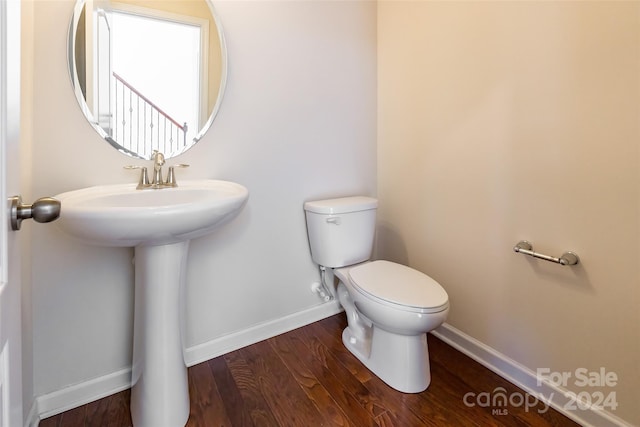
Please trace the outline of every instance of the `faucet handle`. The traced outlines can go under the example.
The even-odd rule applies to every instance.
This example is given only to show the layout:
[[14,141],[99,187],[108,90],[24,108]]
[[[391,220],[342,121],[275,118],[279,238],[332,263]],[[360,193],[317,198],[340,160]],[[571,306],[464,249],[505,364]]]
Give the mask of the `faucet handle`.
[[122,168],[130,170],[139,169],[141,169],[141,172],[137,188],[138,189],[149,187],[150,184],[146,167],[131,165],[127,165]]
[[153,152],[151,158],[154,162],[154,168],[158,169],[156,168],[163,166],[165,163],[165,158],[163,154],[157,150],[153,150]]
[[177,186],[177,184],[175,176],[174,168],[185,168],[191,166],[188,164],[177,164],[169,167],[167,177],[165,183],[166,186],[175,187]]

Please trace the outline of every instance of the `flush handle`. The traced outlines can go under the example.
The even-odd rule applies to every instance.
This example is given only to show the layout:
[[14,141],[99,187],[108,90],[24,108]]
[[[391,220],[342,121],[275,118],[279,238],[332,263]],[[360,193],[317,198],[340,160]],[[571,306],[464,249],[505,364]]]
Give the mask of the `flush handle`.
[[53,221],[59,217],[60,213],[61,204],[59,200],[49,197],[44,197],[37,200],[31,205],[22,203],[22,199],[20,195],[9,198],[10,204],[10,214],[11,228],[15,231],[20,230],[22,219],[32,219],[40,223],[45,223]]
[[340,225],[341,221],[341,218],[339,217],[330,217],[326,219],[326,221],[327,223],[336,225]]

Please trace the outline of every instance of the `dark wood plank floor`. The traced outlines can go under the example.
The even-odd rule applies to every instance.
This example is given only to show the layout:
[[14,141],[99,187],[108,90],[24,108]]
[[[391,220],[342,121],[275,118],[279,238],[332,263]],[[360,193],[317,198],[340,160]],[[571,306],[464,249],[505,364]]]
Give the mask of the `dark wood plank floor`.
[[[187,426],[211,427],[218,426],[402,426],[572,426],[578,425],[552,409],[543,412],[544,405],[528,409],[523,406],[491,407],[465,405],[464,396],[468,393],[492,392],[498,387],[503,387],[508,395],[524,392],[433,336],[428,336],[432,378],[431,386],[424,392],[417,394],[403,394],[392,389],[372,374],[352,355],[345,349],[341,341],[341,331],[347,324],[343,313],[194,366],[188,370],[191,401],[191,414]],[[40,427],[119,427],[132,426],[129,411],[129,391],[125,391],[41,421]]]

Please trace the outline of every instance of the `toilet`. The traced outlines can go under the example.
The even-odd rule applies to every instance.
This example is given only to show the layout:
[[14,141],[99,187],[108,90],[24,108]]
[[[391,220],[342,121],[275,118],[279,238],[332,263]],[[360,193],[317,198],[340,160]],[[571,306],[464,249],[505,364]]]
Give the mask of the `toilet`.
[[342,333],[343,343],[367,368],[391,387],[405,393],[417,393],[423,391],[429,386],[431,377],[430,373],[426,333],[440,326],[446,319],[449,309],[448,294],[438,283],[427,275],[404,265],[382,260],[370,261],[375,233],[377,200],[371,197],[356,196],[306,202],[304,206],[308,235],[312,258],[327,273],[329,292],[333,292],[334,276],[339,281],[334,293],[347,314],[348,325]]

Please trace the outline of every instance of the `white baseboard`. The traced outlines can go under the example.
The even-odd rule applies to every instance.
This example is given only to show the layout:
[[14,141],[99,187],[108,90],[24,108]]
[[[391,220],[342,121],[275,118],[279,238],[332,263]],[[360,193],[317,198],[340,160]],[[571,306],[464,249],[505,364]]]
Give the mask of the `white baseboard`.
[[[590,406],[583,410],[571,410],[572,405],[577,407],[575,399],[571,397],[569,390],[544,381],[541,382],[535,372],[458,330],[445,323],[431,333],[438,338],[520,388],[528,394],[538,397],[545,403],[574,421],[585,427],[633,427],[629,424],[608,411]],[[490,393],[491,389],[485,391]]]
[[[291,315],[255,326],[238,332],[223,336],[206,343],[191,347],[186,349],[184,354],[186,366],[191,366],[238,349],[306,325],[339,313],[343,310],[337,301],[332,301]],[[25,427],[36,427],[41,419],[47,418],[129,388],[131,379],[131,369],[127,368],[117,372],[87,381],[36,397],[29,413],[25,421]]]
[[28,414],[26,415],[24,423],[24,427],[37,427],[38,424],[40,419],[38,415],[37,408],[37,403],[35,399],[34,399],[32,403]]
[[131,369],[127,368],[119,371],[73,385],[53,392],[36,397],[33,405],[28,417],[25,421],[25,425],[30,427],[37,426],[40,420],[80,406],[126,389],[130,387],[131,377]]
[[334,300],[333,301],[281,318],[246,329],[235,333],[229,334],[205,343],[185,349],[185,362],[189,367],[249,345],[281,334],[339,313],[342,309],[338,301]]

